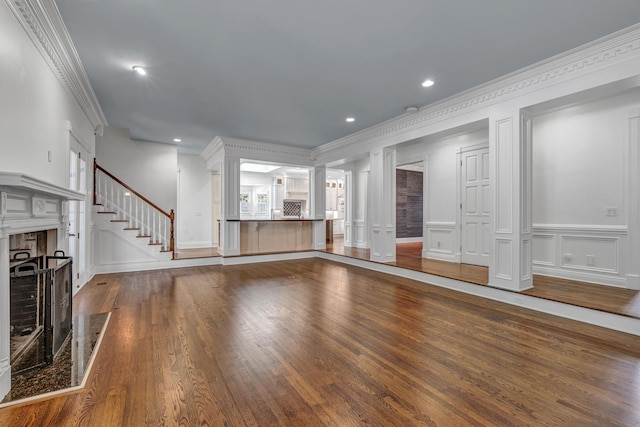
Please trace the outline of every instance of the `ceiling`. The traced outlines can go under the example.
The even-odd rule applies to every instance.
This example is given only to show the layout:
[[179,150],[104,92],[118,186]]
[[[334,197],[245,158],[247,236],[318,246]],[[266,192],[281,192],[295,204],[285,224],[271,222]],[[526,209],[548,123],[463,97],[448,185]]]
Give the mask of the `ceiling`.
[[[484,0],[322,0],[242,0],[228,1],[180,0],[56,0],[59,9],[110,126],[129,128],[133,139],[175,144],[172,139],[180,137],[179,152],[198,153],[217,135],[309,148],[315,147],[402,114],[407,106],[424,106],[639,22],[640,0]],[[149,73],[144,77],[132,72],[132,65],[144,65]],[[425,89],[420,84],[427,79],[435,80],[435,85]],[[351,124],[344,121],[349,116],[356,118]]]

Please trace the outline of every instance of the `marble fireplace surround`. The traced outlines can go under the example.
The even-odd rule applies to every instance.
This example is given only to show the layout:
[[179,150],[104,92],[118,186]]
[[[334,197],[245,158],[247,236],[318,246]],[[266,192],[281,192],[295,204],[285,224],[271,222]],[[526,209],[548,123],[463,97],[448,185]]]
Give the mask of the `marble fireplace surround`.
[[85,200],[84,194],[18,173],[0,172],[0,401],[9,392],[11,384],[10,345],[10,300],[9,235],[53,229],[57,229],[57,248],[68,252],[68,200]]

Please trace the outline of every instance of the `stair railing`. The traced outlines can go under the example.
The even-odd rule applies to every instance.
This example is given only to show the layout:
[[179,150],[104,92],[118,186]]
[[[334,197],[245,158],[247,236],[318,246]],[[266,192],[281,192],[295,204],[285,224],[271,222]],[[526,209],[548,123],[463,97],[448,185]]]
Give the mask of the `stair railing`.
[[94,158],[93,205],[102,206],[102,211],[113,212],[116,216],[116,221],[126,222],[128,226],[124,229],[138,230],[138,237],[149,238],[149,245],[161,245],[161,251],[170,252],[175,259],[174,231],[175,215],[173,208],[168,213],[99,165]]

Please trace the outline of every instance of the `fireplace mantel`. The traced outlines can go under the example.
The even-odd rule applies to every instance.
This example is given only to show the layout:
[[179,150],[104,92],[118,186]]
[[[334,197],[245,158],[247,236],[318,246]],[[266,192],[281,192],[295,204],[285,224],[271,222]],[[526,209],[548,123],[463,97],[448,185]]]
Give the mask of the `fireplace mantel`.
[[58,248],[65,247],[67,242],[68,201],[73,200],[80,201],[85,200],[85,194],[62,187],[19,173],[0,172],[0,400],[10,391],[10,374],[11,376],[9,335],[10,323],[9,313],[10,301],[9,235],[49,229],[58,229]]

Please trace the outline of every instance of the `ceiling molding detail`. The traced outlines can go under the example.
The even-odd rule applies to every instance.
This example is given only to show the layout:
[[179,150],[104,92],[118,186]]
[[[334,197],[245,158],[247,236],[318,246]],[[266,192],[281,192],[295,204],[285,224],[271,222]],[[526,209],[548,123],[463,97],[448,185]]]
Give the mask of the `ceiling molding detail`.
[[249,159],[300,165],[311,166],[313,162],[312,150],[302,148],[262,142],[226,137],[216,137],[203,152],[202,156],[206,159],[219,150],[221,145],[224,150],[225,157],[235,157]]
[[371,144],[383,142],[393,136],[398,136],[456,116],[472,112],[555,85],[582,76],[616,65],[628,60],[640,58],[640,23],[595,41],[468,90],[424,108],[416,113],[403,115],[315,148],[313,152],[315,158],[322,157],[327,159],[329,153],[347,149],[352,150],[361,146],[359,151],[366,152]]
[[14,14],[21,25],[64,88],[75,98],[87,118],[95,129],[99,125],[107,126],[107,121],[91,85],[85,70],[63,22],[54,0],[4,0]]

